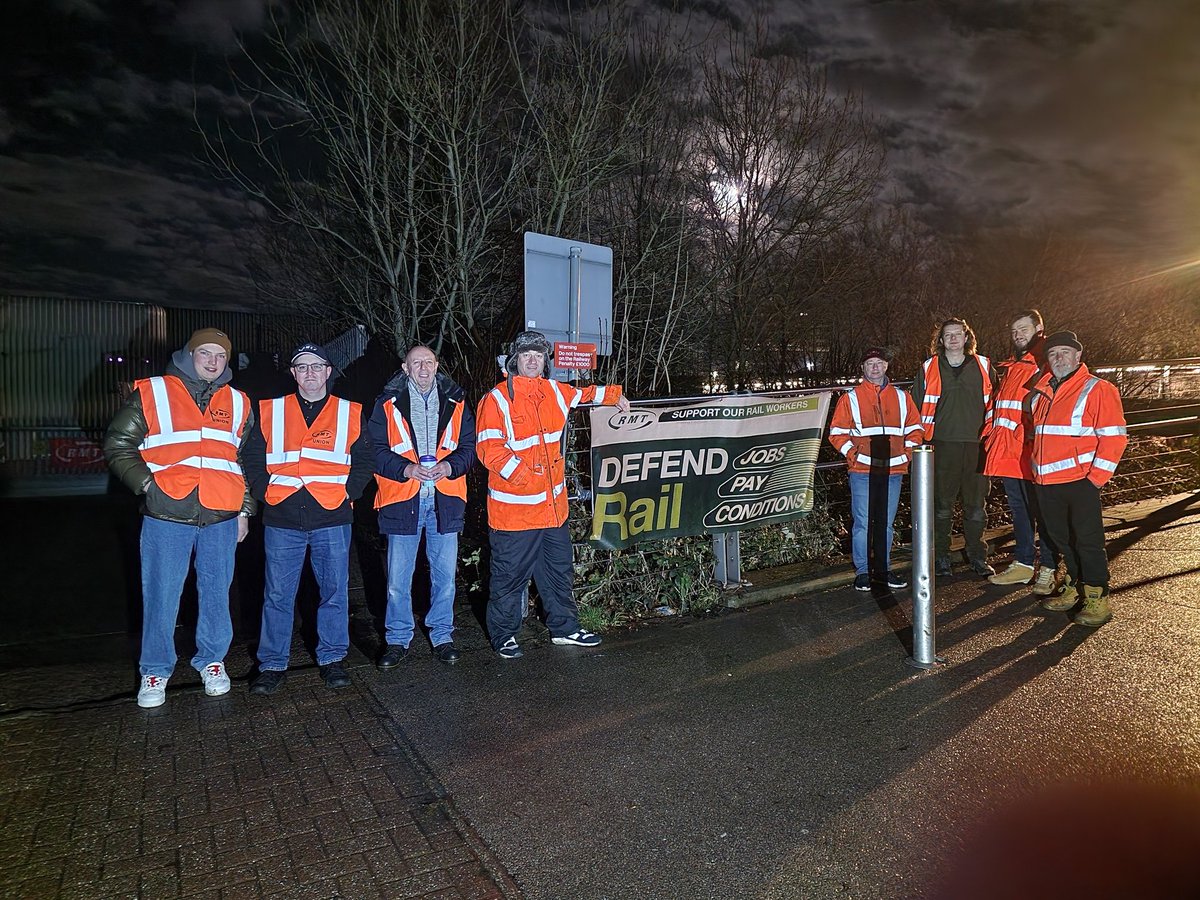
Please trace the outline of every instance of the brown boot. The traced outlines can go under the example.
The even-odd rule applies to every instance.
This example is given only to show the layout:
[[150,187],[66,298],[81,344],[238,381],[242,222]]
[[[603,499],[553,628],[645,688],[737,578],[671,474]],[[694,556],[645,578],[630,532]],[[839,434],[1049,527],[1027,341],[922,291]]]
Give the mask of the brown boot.
[[1056,596],[1048,596],[1043,599],[1040,604],[1043,609],[1050,611],[1067,611],[1072,609],[1077,605],[1079,598],[1077,590],[1070,576],[1066,575],[1063,580],[1061,593]]
[[1111,620],[1112,614],[1107,597],[1107,589],[1099,586],[1081,585],[1083,593],[1083,606],[1073,617],[1073,621],[1077,624],[1089,627],[1099,627]]

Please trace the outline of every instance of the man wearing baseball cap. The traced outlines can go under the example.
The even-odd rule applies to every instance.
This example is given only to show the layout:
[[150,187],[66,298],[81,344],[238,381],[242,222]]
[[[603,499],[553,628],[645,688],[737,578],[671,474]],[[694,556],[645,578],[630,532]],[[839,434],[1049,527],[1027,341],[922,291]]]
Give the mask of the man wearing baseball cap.
[[335,371],[324,346],[306,341],[291,354],[290,371],[298,387],[294,393],[259,403],[259,424],[245,449],[247,476],[253,496],[262,503],[266,565],[261,631],[257,653],[259,671],[249,690],[254,695],[271,695],[285,682],[292,642],[296,593],[307,553],[320,594],[316,615],[317,635],[316,658],[322,680],[328,688],[342,688],[352,683],[343,663],[349,649],[348,568],[354,501],[360,497],[373,472],[373,458],[365,432],[361,405],[329,394],[328,388]]
[[1081,603],[1073,618],[1074,623],[1097,628],[1112,619],[1109,601],[1109,572],[1104,544],[1104,529],[1100,489],[1113,476],[1127,444],[1126,427],[1120,393],[1112,383],[1092,375],[1082,362],[1083,346],[1073,331],[1059,331],[1045,339],[1045,352],[1049,370],[1036,384],[1030,396],[1033,426],[1032,467],[1038,502],[1051,541],[1063,556],[1067,573],[1060,596],[1046,596],[1041,605],[1051,611],[1069,611]]
[[174,635],[182,588],[194,559],[199,604],[195,654],[191,660],[209,696],[225,695],[231,686],[224,662],[233,634],[228,600],[237,544],[247,535],[247,518],[255,509],[243,476],[242,451],[254,421],[252,405],[247,395],[231,387],[228,365],[232,348],[228,334],[212,327],[196,330],[184,347],[174,353],[163,376],[139,380],[108,428],[104,442],[105,457],[113,475],[142,498],[143,525],[140,537],[143,617],[138,704],[146,709],[164,704],[166,687],[176,662]]
[[907,471],[912,450],[922,442],[922,429],[917,407],[909,394],[891,383],[887,377],[888,359],[885,349],[873,347],[866,350],[861,357],[863,382],[839,398],[830,425],[829,440],[833,447],[846,458],[849,475],[853,521],[852,556],[856,573],[854,584],[856,590],[869,591],[874,580],[891,589],[905,588],[908,582],[890,570],[890,551],[903,474]]
[[537,584],[554,645],[599,646],[602,638],[580,627],[573,592],[573,555],[567,523],[568,514],[563,449],[569,413],[581,403],[597,403],[628,411],[630,405],[619,385],[577,387],[549,379],[551,346],[541,331],[523,331],[511,342],[505,363],[506,377],[479,402],[476,453],[488,471],[488,514],[491,554],[490,593],[486,621],[492,647],[503,659],[516,659],[523,655],[516,638],[525,613],[525,590],[532,576]]

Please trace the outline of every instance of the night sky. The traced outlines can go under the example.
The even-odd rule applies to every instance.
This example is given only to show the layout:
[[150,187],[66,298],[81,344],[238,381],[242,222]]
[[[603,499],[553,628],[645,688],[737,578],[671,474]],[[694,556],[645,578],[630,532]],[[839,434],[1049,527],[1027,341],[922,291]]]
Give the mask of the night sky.
[[[951,239],[965,229],[1016,225],[1048,230],[1122,262],[1135,276],[1200,258],[1200,3],[1195,0],[1072,0],[1065,2],[946,0],[786,2],[754,5],[701,0],[664,13],[669,3],[640,0],[644,15],[665,16],[698,32],[732,23],[745,28],[757,9],[768,24],[773,45],[827,66],[834,88],[860,90],[888,148],[889,192],[937,233]],[[252,43],[268,22],[266,0],[103,1],[99,0],[9,0],[0,50],[0,292],[137,299],[173,305],[249,306],[255,296],[242,252],[249,218],[244,200],[205,170],[192,113],[239,115],[226,62],[240,34]]]

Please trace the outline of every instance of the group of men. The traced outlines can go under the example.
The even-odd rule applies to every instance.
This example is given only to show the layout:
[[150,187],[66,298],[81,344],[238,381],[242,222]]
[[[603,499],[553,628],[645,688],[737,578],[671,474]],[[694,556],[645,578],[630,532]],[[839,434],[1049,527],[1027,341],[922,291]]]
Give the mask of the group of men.
[[589,647],[602,639],[580,627],[572,590],[572,562],[565,488],[564,437],[571,410],[583,402],[630,408],[620,386],[575,387],[549,380],[550,344],[540,332],[524,331],[510,344],[504,380],[478,404],[478,429],[462,388],[438,370],[438,357],[428,346],[413,346],[366,419],[361,405],[329,393],[337,371],[324,347],[304,342],[288,361],[296,391],[256,404],[230,384],[232,343],[224,331],[204,327],[173,355],[164,375],[138,380],[105,434],[104,453],[112,473],[142,499],[141,566],[143,621],[138,704],[146,709],[162,705],[176,662],[174,635],[184,582],[194,561],[198,602],[195,654],[191,661],[211,697],[231,690],[224,660],[233,638],[229,599],[237,546],[248,534],[248,521],[261,507],[266,564],[257,674],[250,693],[270,696],[285,682],[291,649],[296,595],[306,555],[319,589],[316,656],[322,680],[329,688],[347,687],[349,552],[354,505],[374,477],[379,530],[387,538],[387,595],[384,649],[376,664],[390,670],[406,659],[415,630],[411,585],[422,534],[430,570],[431,604],[425,620],[435,658],[452,665],[460,658],[452,623],[459,540],[466,506],[466,476],[477,456],[489,472],[488,507],[492,561],[487,621],[491,645],[506,660],[522,656],[516,637],[525,613],[525,592],[531,577],[538,586],[553,643]]
[[[1046,610],[1073,611],[1075,623],[1097,628],[1111,619],[1100,488],[1112,477],[1128,441],[1120,395],[1113,384],[1092,374],[1082,362],[1083,348],[1074,331],[1060,331],[1046,336],[1039,311],[1025,308],[1011,318],[1012,356],[997,366],[977,352],[976,337],[965,319],[949,318],[934,331],[929,355],[916,375],[911,395],[887,380],[888,354],[875,346],[861,356],[863,381],[839,399],[830,425],[830,442],[848,461],[852,507],[852,556],[856,571],[855,588],[867,592],[877,583],[896,590],[908,584],[890,569],[890,551],[901,482],[914,448],[926,442],[934,448],[934,575],[952,576],[951,527],[956,504],[961,504],[965,558],[971,570],[998,585],[1030,584]],[[985,504],[992,476],[1001,479],[1012,517],[1015,548],[1010,566],[998,574],[987,561]]]

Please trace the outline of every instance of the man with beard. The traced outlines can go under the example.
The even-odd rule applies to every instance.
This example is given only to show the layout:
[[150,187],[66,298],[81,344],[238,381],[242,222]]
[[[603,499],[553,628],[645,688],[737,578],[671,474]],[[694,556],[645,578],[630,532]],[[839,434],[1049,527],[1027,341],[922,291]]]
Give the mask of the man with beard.
[[332,690],[352,684],[344,664],[349,647],[349,552],[353,519],[353,501],[358,500],[373,474],[373,457],[363,426],[361,405],[329,394],[328,385],[335,373],[327,351],[316,343],[303,343],[292,353],[290,370],[298,388],[288,395],[260,402],[260,425],[246,448],[247,474],[254,497],[262,502],[266,564],[264,600],[258,649],[259,673],[249,688],[252,695],[272,695],[285,680],[291,650],[296,594],[307,554],[319,591],[316,658],[323,683]]
[[143,495],[143,521],[140,539],[143,617],[138,705],[146,709],[161,706],[177,659],[174,636],[181,594],[194,557],[198,602],[196,653],[190,663],[200,674],[207,696],[221,696],[231,689],[224,662],[233,634],[229,600],[237,544],[245,538],[254,504],[243,476],[242,449],[254,422],[252,405],[247,395],[229,386],[231,341],[225,333],[212,327],[195,331],[185,347],[174,353],[164,375],[140,380],[107,429],[103,451],[112,474],[136,494]]
[[985,577],[996,574],[987,561],[987,546],[983,538],[986,522],[985,501],[991,482],[982,472],[982,440],[986,438],[992,427],[994,374],[989,358],[976,354],[976,338],[968,323],[960,318],[949,318],[935,330],[931,341],[930,354],[914,381],[912,396],[919,405],[925,441],[933,443],[935,472],[934,501],[935,575],[951,576],[950,536],[955,502],[961,497],[966,558],[973,572]]
[[1005,585],[1034,583],[1033,593],[1044,596],[1055,594],[1056,551],[1047,539],[1037,506],[1031,464],[1032,432],[1026,428],[1027,400],[1030,391],[1045,368],[1043,319],[1037,309],[1018,311],[1010,321],[1013,355],[1000,365],[1002,381],[996,395],[993,428],[985,443],[987,458],[983,474],[1000,478],[1006,494],[1012,518],[1015,547],[1013,560],[1007,569],[988,578],[994,584]]
[[1074,332],[1064,331],[1051,335],[1044,344],[1049,369],[1034,386],[1031,403],[1034,438],[1031,458],[1037,497],[1050,540],[1063,555],[1067,571],[1062,595],[1041,601],[1044,609],[1062,611],[1072,609],[1082,596],[1082,607],[1073,618],[1077,624],[1097,628],[1112,618],[1108,601],[1109,583],[1100,489],[1113,475],[1128,442],[1120,394],[1114,384],[1092,375],[1082,361],[1082,346]]

